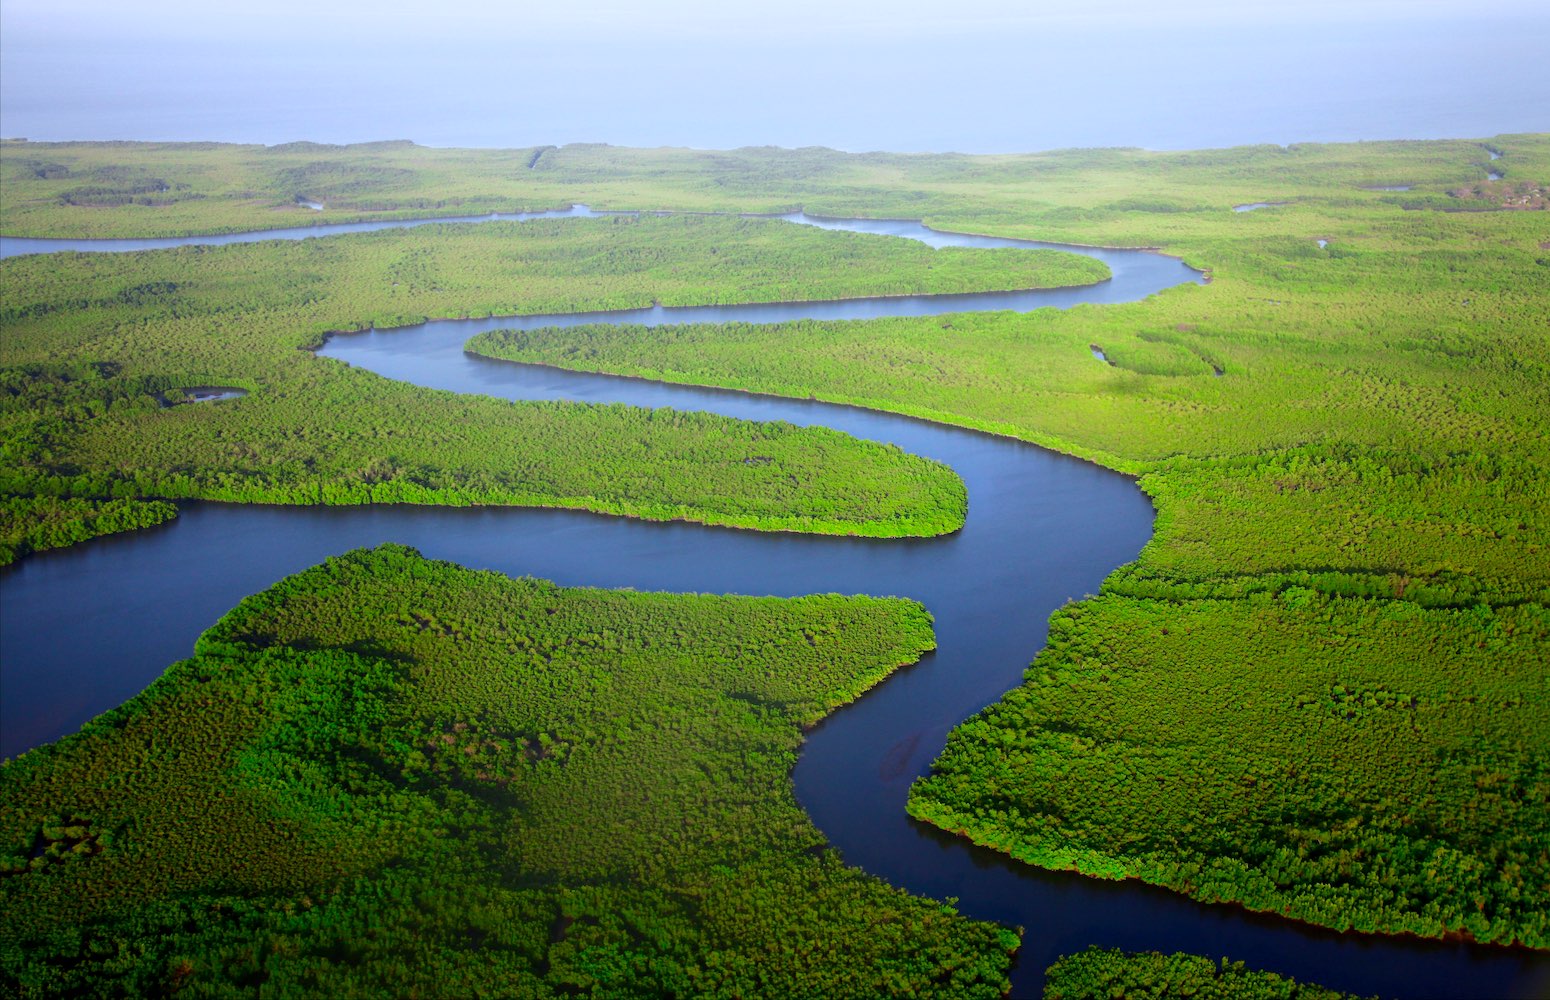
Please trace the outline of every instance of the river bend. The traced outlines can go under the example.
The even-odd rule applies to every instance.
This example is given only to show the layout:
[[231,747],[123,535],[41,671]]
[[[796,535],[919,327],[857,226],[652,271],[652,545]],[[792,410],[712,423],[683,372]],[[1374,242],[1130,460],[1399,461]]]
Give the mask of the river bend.
[[[1105,574],[1135,557],[1151,532],[1152,510],[1132,482],[1107,470],[1013,440],[852,407],[520,365],[464,354],[462,343],[481,330],[605,321],[663,323],[857,318],[1130,301],[1201,276],[1175,260],[1143,251],[1061,247],[1104,259],[1114,278],[1083,289],[644,310],[564,316],[435,321],[412,327],[334,336],[319,354],[416,384],[514,399],[564,399],[705,410],[741,418],[821,424],[946,462],[965,479],[971,505],[964,530],[936,539],[878,540],[754,532],[551,510],[413,507],[304,508],[196,503],[168,525],[30,557],[0,574],[1,752],[7,755],[58,737],[144,688],[167,664],[190,653],[195,636],[246,596],[336,553],[386,542],[408,543],[434,558],[572,585],[790,596],[821,591],[906,596],[923,601],[934,615],[939,649],[824,721],[810,735],[793,775],[798,799],[847,861],[916,893],[958,900],[961,912],[1027,928],[1014,976],[1014,995],[1038,995],[1043,971],[1056,956],[1092,945],[1221,955],[1334,988],[1391,996],[1532,995],[1550,981],[1550,961],[1526,951],[1328,932],[1222,906],[1205,906],[1163,889],[1035,869],[908,819],[903,808],[910,784],[941,750],[949,729],[1014,686],[1045,637],[1048,615],[1064,601],[1097,591]],[[3,254],[292,239],[445,220],[414,220],[163,241],[4,241]],[[1052,246],[939,232],[911,222],[830,220],[788,215],[789,221],[920,239],[934,246]],[[593,214],[582,206],[541,216]]]

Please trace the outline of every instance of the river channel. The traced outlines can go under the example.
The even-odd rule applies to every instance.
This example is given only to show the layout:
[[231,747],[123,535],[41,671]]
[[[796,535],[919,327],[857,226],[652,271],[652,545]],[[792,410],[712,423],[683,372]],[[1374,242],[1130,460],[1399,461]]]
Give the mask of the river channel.
[[[741,418],[824,425],[943,461],[965,479],[971,504],[964,529],[937,540],[881,540],[759,533],[678,523],[652,523],[571,511],[393,506],[321,508],[189,503],[169,525],[26,558],[0,575],[0,752],[8,756],[65,734],[144,688],[169,663],[190,653],[195,637],[244,597],[335,553],[390,541],[413,545],[429,557],[572,585],[787,596],[817,592],[908,596],[924,602],[934,616],[939,648],[812,731],[793,775],[798,799],[848,862],[916,893],[959,900],[960,912],[1027,928],[1014,976],[1014,996],[1039,995],[1043,969],[1057,956],[1091,945],[1204,953],[1359,993],[1409,997],[1532,996],[1550,985],[1550,959],[1522,950],[1328,932],[1224,906],[1206,906],[1165,890],[1030,868],[908,819],[903,807],[911,780],[926,772],[952,727],[1014,686],[1044,640],[1049,614],[1063,602],[1096,592],[1108,571],[1134,558],[1151,533],[1152,508],[1131,481],[1104,469],[1013,440],[853,407],[556,370],[474,357],[461,347],[481,330],[611,321],[645,323],[842,319],[1131,301],[1202,276],[1174,259],[1143,251],[1065,247],[1106,261],[1113,279],[1079,289],[445,321],[334,336],[318,354],[415,384],[515,399],[564,399],[710,411]],[[2,255],[67,250],[117,250],[311,236],[419,224],[418,220],[156,241],[3,241]],[[932,231],[915,222],[830,220],[788,215],[788,221],[920,239],[934,246],[1052,246]],[[507,218],[594,214],[579,206],[568,211]]]

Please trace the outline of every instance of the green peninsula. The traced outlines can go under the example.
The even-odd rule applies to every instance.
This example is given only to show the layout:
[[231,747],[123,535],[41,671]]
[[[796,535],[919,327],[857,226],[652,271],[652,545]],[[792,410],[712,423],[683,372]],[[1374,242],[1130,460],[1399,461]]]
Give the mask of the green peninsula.
[[[503,402],[412,387],[308,355],[330,333],[453,317],[636,308],[647,306],[978,290],[1098,281],[1108,276],[1102,264],[1070,254],[930,249],[918,243],[748,219],[624,217],[425,227],[310,240],[116,254],[35,255],[0,261],[0,428],[5,436],[0,490],[30,503],[8,502],[3,557],[147,520],[77,516],[65,531],[48,527],[74,509],[37,498],[70,498],[77,503],[193,499],[300,504],[416,503],[542,505],[751,528],[881,536],[935,535],[960,528],[966,510],[962,482],[945,466],[831,431],[619,406]],[[189,402],[180,389],[205,384],[245,389],[248,396],[207,405]]]
[[862,597],[746,598],[569,589],[426,560],[399,546],[338,556],[243,602],[202,637],[193,658],[175,664],[145,692],[71,736],[0,766],[0,978],[27,994],[331,995],[685,996],[994,997],[1003,993],[1017,934],[899,891],[842,863],[796,805],[789,777],[803,729],[934,646],[930,616],[915,602]]
[[1159,1000],[1186,996],[1198,1000],[1355,1000],[1350,995],[1250,968],[1241,963],[1224,960],[1219,964],[1208,958],[1189,954],[1129,953],[1111,949],[1091,948],[1076,954],[1062,957],[1047,972],[1044,1000],[1086,1000],[1101,997],[1121,997],[1131,1000]]

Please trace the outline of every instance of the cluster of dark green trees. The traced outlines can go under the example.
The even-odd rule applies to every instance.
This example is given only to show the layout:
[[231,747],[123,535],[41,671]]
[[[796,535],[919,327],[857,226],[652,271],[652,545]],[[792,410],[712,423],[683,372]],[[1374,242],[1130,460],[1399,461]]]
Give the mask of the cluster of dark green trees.
[[929,616],[911,601],[823,596],[790,600],[579,590],[463,569],[393,546],[341,556],[243,602],[143,694],[58,742],[0,767],[0,976],[22,995],[109,994],[429,995],[978,996],[1001,995],[1017,935],[891,888],[841,863],[795,803],[788,776],[803,729],[934,645]]
[[8,564],[29,552],[72,545],[102,535],[151,527],[176,517],[178,509],[170,502],[125,499],[93,500],[70,497],[36,496],[32,497],[0,496],[0,565]]
[[1113,949],[1092,948],[1060,959],[1047,972],[1044,1000],[1159,1000],[1186,997],[1196,1000],[1355,1000],[1349,995],[1262,971],[1249,969],[1242,963],[1185,954],[1128,953]]

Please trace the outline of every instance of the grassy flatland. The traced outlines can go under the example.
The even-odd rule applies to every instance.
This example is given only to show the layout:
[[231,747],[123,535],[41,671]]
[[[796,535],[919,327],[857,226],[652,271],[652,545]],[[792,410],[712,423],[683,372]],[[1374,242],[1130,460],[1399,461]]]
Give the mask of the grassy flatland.
[[[1461,199],[1449,194],[1500,170],[1506,184],[1539,180],[1550,143],[1543,135],[1452,141],[1274,145],[1163,154],[1132,149],[1085,149],[988,156],[877,153],[848,154],[826,149],[748,148],[730,151],[622,148],[588,144],[516,150],[433,149],[408,143],[255,145],[124,143],[0,142],[1,233],[36,236],[150,236],[284,227],[334,221],[547,209],[582,201],[596,208],[728,212],[783,212],[804,208],[816,214],[920,218],[964,228],[1035,226],[1042,235],[1096,235],[1104,242],[1146,245],[1219,230],[1217,215],[1240,203],[1301,200],[1315,186],[1355,207],[1373,204],[1492,208],[1492,198]],[[1239,228],[1274,227],[1254,211],[1233,222]],[[1378,185],[1412,185],[1408,193],[1366,190]],[[327,204],[323,213],[302,206],[298,197]],[[1492,163],[1486,147],[1508,154]]]
[[1151,1000],[1155,998],[1190,997],[1200,1000],[1348,1000],[1351,995],[1245,967],[1243,963],[1224,960],[1219,964],[1211,959],[1190,954],[1128,953],[1117,950],[1094,948],[1061,958],[1047,972],[1044,1000],[1088,1000],[1100,997],[1122,997],[1128,1000]]
[[[334,239],[136,253],[27,256],[0,262],[5,304],[0,313],[0,426],[4,426],[6,468],[0,483],[12,496],[332,503],[395,502],[566,506],[659,519],[682,518],[743,527],[885,536],[939,534],[962,526],[963,484],[944,466],[829,431],[665,411],[550,403],[514,404],[409,387],[306,355],[330,331],[401,325],[432,317],[545,312],[873,294],[944,292],[1097,281],[1108,275],[1102,264],[1068,254],[1027,255],[1009,251],[933,251],[919,244],[756,220],[688,217],[545,221],[378,232]],[[214,404],[165,405],[177,387],[203,384],[241,386],[248,397]],[[18,514],[17,536],[41,530]]]
[[443,995],[783,996],[1000,995],[1017,935],[898,891],[839,862],[796,804],[788,781],[802,729],[934,645],[929,615],[912,601],[826,595],[792,600],[575,590],[424,560],[411,550],[393,546],[336,557],[243,602],[202,637],[193,658],[175,664],[145,692],[72,736],[0,766],[0,978],[24,995],[98,994]]

